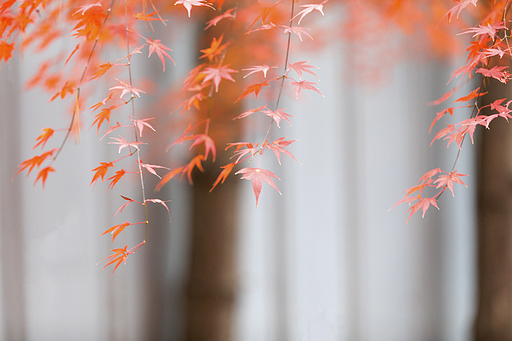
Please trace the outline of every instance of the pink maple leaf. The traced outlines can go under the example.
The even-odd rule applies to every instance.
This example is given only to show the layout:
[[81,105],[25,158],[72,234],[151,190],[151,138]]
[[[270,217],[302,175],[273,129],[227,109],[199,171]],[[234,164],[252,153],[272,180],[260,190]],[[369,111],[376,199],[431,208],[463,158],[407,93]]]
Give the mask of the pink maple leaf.
[[256,206],[257,208],[259,198],[262,188],[262,181],[264,181],[275,189],[281,194],[281,193],[273,181],[271,177],[279,179],[275,174],[268,170],[257,168],[248,167],[242,169],[234,174],[243,174],[242,179],[248,180],[252,180],[252,184],[254,193],[256,198]]
[[491,77],[496,79],[503,83],[507,83],[509,79],[510,80],[511,76],[508,72],[507,70],[508,66],[496,66],[490,69],[480,68],[476,70],[476,73],[480,73],[486,77]]
[[228,67],[230,65],[222,66],[220,65],[216,68],[208,67],[202,72],[201,73],[206,75],[204,79],[203,80],[202,84],[204,84],[210,80],[212,80],[215,86],[216,92],[218,92],[218,87],[222,79],[226,79],[235,82],[235,80],[231,77],[230,73],[239,72]]
[[118,152],[120,153],[123,148],[127,147],[130,149],[130,147],[133,147],[138,150],[140,148],[138,147],[140,144],[144,144],[144,143],[137,141],[129,142],[125,140],[121,135],[119,138],[112,137],[110,138],[116,140],[116,142],[108,142],[108,144],[117,144],[119,145],[119,149]]
[[76,11],[71,15],[74,15],[80,12],[81,12],[82,15],[84,15],[86,11],[92,8],[93,7],[102,7],[101,1],[99,1],[93,4],[91,4],[80,6],[79,6],[77,11]]
[[155,175],[156,176],[161,179],[161,178],[156,172],[154,169],[155,168],[171,170],[169,168],[162,166],[157,165],[145,164],[140,161],[137,161],[140,163],[141,167],[145,168],[147,170],[151,173]]
[[307,14],[308,14],[314,11],[315,10],[319,11],[323,16],[324,14],[323,9],[323,5],[329,1],[327,0],[326,0],[319,4],[315,4],[301,5],[299,7],[305,8],[302,10],[294,16],[291,20],[295,19],[296,17],[300,16],[298,23],[299,26],[301,21]]
[[459,15],[462,10],[470,4],[474,4],[475,8],[478,0],[454,0],[460,3],[454,6],[444,15],[442,19],[447,16],[448,16],[448,20],[451,21],[453,15],[456,13],[456,15],[457,19]]
[[292,143],[298,141],[296,140],[284,140],[284,137],[282,137],[266,145],[267,148],[273,151],[279,163],[280,164],[281,164],[280,159],[280,153],[282,153],[292,158],[300,164],[300,162],[288,151],[284,148],[286,147]]
[[302,38],[302,34],[308,35],[307,36],[311,39],[313,39],[314,38],[305,31],[309,29],[307,28],[302,27],[298,26],[295,26],[293,27],[281,25],[281,29],[282,28],[284,33],[287,34],[292,33],[296,34],[299,38],[301,42],[303,41]]
[[263,72],[265,79],[267,76],[267,72],[270,70],[276,77],[277,79],[277,76],[272,69],[274,68],[278,68],[279,67],[275,66],[270,67],[266,65],[258,65],[246,69],[242,69],[242,71],[251,71],[246,75],[242,78],[245,78],[254,73],[259,72]]
[[488,35],[493,39],[495,39],[497,30],[503,29],[507,29],[507,27],[502,23],[504,22],[499,22],[491,25],[492,24],[487,24],[487,26],[479,25],[479,27],[474,27],[464,30],[464,32],[457,34],[459,35],[469,33],[474,33],[473,37],[475,37],[479,35]]
[[451,191],[452,195],[453,196],[454,196],[453,187],[453,183],[456,183],[461,184],[467,187],[467,186],[460,178],[460,176],[466,176],[468,175],[457,173],[456,172],[458,171],[453,171],[453,172],[445,174],[439,175],[438,179],[437,179],[433,182],[438,184],[436,188],[445,187],[445,186]]
[[232,18],[234,17],[232,13],[234,9],[234,8],[228,10],[222,14],[207,22],[207,25],[204,30],[206,30],[212,26],[216,26],[222,19],[228,18]]
[[215,10],[215,9],[212,4],[209,3],[205,0],[177,0],[174,5],[182,4],[187,10],[188,14],[188,17],[190,17],[190,12],[192,8],[192,6],[204,6],[209,7]]
[[311,74],[317,78],[318,80],[318,76],[315,73],[308,69],[312,68],[316,68],[318,69],[319,67],[306,64],[310,61],[300,61],[292,64],[288,64],[288,71],[293,70],[296,72],[300,79],[302,79],[302,72],[305,72]]
[[212,152],[213,160],[214,161],[215,161],[216,155],[216,150],[214,142],[210,137],[204,134],[198,134],[194,135],[194,141],[190,148],[191,149],[195,146],[199,144],[204,142],[205,148],[205,158],[206,160],[210,151]]
[[137,88],[131,86],[131,85],[116,78],[117,81],[119,81],[121,85],[116,86],[109,89],[109,90],[113,90],[117,89],[122,90],[120,97],[121,98],[126,94],[127,94],[131,93],[132,97],[135,97],[135,95],[139,97],[140,97],[140,92],[145,93],[144,91]]
[[406,221],[406,225],[407,224],[409,219],[421,208],[422,210],[422,219],[430,206],[431,205],[435,206],[438,210],[437,200],[434,198],[422,198],[419,196],[417,197],[421,199],[412,206],[408,209],[408,213],[410,210],[410,214]]
[[150,36],[149,39],[144,38],[149,46],[149,53],[148,58],[154,53],[156,52],[162,63],[163,67],[163,71],[165,72],[165,63],[164,56],[168,57],[173,63],[175,65],[176,65],[174,61],[171,57],[166,51],[172,51],[172,50],[161,43],[161,40],[155,40],[154,42]]
[[146,121],[150,120],[155,118],[147,118],[145,119],[131,119],[137,127],[138,128],[140,133],[140,137],[142,137],[142,134],[144,127],[145,126],[149,128],[154,131],[156,130]]
[[160,204],[164,206],[168,212],[170,220],[171,222],[171,218],[170,211],[166,203],[166,201],[163,201],[159,199],[146,199],[146,202],[150,202]]
[[277,126],[280,128],[280,123],[281,119],[283,119],[287,121],[290,125],[291,127],[291,123],[288,118],[289,117],[294,117],[284,112],[283,113],[284,108],[273,111],[266,108],[261,110],[264,114],[270,117],[275,121]]
[[309,90],[313,90],[315,91],[324,97],[325,97],[317,88],[312,85],[316,85],[317,83],[310,82],[305,80],[302,81],[297,82],[295,81],[291,82],[290,85],[293,85],[297,87],[295,87],[295,91],[296,99],[298,99],[299,92],[303,89]]

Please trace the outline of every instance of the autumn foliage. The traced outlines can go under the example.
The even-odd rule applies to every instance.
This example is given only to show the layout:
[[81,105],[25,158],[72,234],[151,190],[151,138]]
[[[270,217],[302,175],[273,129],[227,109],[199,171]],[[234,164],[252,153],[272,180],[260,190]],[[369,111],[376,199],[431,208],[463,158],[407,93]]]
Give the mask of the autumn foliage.
[[[510,78],[507,67],[492,64],[493,57],[510,57],[507,21],[509,1],[496,1],[478,13],[487,13],[477,27],[465,27],[464,13],[477,5],[477,0],[459,0],[452,4],[442,0],[424,1],[328,1],[309,3],[293,0],[270,1],[180,0],[174,2],[110,0],[21,1],[7,0],[0,5],[0,59],[8,63],[15,52],[52,50],[51,56],[41,62],[39,69],[26,86],[47,89],[49,101],[61,100],[69,104],[69,119],[59,127],[45,127],[35,139],[34,149],[40,154],[22,162],[16,175],[25,171],[28,177],[34,170],[36,183],[40,181],[43,187],[50,173],[55,172],[58,157],[71,136],[78,142],[81,136],[83,115],[91,115],[93,122],[89,127],[108,148],[111,144],[120,156],[115,160],[99,160],[91,175],[91,187],[107,180],[107,190],[119,187],[127,177],[136,177],[141,184],[139,200],[121,196],[124,201],[115,214],[121,214],[127,206],[142,205],[146,211],[146,220],[136,222],[126,221],[106,229],[101,235],[112,233],[112,241],[136,225],[144,226],[144,238],[137,246],[112,249],[113,254],[105,258],[106,266],[114,264],[114,270],[146,242],[149,220],[146,204],[157,203],[171,215],[164,199],[147,199],[146,176],[160,178],[155,190],[159,191],[172,180],[186,178],[191,183],[194,170],[204,171],[204,162],[215,162],[220,153],[230,153],[229,162],[219,165],[219,176],[211,186],[212,191],[232,174],[251,182],[257,207],[264,186],[278,191],[276,170],[260,168],[262,157],[275,158],[280,165],[282,155],[298,161],[287,148],[297,140],[278,135],[282,124],[290,125],[295,115],[282,106],[282,98],[316,100],[323,98],[316,72],[319,66],[297,58],[295,53],[302,45],[319,46],[331,39],[353,39],[356,49],[382,48],[379,43],[364,33],[374,30],[422,35],[425,46],[418,47],[442,55],[456,50],[457,38],[450,30],[456,29],[473,37],[466,65],[456,70],[452,78],[457,84],[481,74],[483,84],[466,96],[455,100],[454,105],[435,114],[431,129],[447,114],[454,115],[461,108],[473,108],[473,114],[454,125],[449,124],[435,135],[434,141],[442,139],[461,148],[467,135],[472,139],[477,126],[487,127],[494,118],[510,118],[509,100],[503,99],[494,102],[490,107],[496,114],[483,116],[476,100],[485,92],[485,78],[493,78],[506,83]],[[132,68],[156,57],[163,73],[171,67],[183,68],[173,58],[174,52],[185,47],[168,45],[165,32],[172,29],[173,22],[182,19],[200,21],[203,29],[214,38],[198,47],[196,64],[181,82],[181,90],[169,89],[158,106],[180,119],[171,132],[155,117],[145,117],[135,106],[139,98],[157,92],[151,84],[133,76]],[[421,209],[423,216],[430,206],[438,207],[437,198],[447,190],[454,195],[454,184],[464,184],[454,165],[452,171],[432,170],[421,177],[418,184],[408,189],[401,202],[410,204],[408,219]],[[175,160],[169,165],[153,165],[144,161],[152,147],[145,138],[149,134],[161,133],[174,139],[166,141],[167,149],[184,148],[193,152],[188,161]],[[231,140],[223,122],[241,123],[249,116],[265,116],[268,124],[254,134],[260,137],[254,141]],[[349,16],[334,29],[327,31],[315,22],[321,21],[326,11],[336,11],[341,5]],[[60,38],[73,40],[73,49],[59,51],[56,47]],[[259,105],[233,113],[233,107],[248,99]],[[99,102],[94,93],[99,82],[106,85]],[[434,103],[438,104],[450,98],[450,92]],[[436,190],[434,195],[427,195],[428,190]],[[228,141],[220,147],[218,140]]]

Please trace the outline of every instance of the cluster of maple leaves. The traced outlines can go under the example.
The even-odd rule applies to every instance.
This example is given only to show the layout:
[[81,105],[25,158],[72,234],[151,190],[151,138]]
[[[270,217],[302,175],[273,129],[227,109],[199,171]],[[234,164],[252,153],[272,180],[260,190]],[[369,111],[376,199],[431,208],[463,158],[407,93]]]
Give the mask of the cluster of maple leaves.
[[[431,144],[440,139],[447,140],[447,147],[454,142],[458,145],[459,152],[451,170],[447,172],[437,168],[430,170],[419,179],[418,184],[406,190],[404,198],[394,205],[408,203],[410,207],[407,221],[417,212],[421,209],[423,218],[429,207],[433,206],[439,209],[437,201],[442,194],[448,189],[454,196],[454,184],[465,185],[461,178],[464,174],[457,173],[456,164],[465,138],[469,135],[472,142],[475,130],[479,125],[489,129],[489,124],[495,119],[500,117],[506,120],[512,118],[510,106],[512,100],[498,99],[488,105],[480,106],[478,101],[479,97],[486,94],[485,89],[486,79],[492,78],[506,84],[512,77],[509,73],[506,65],[494,65],[496,58],[510,58],[512,54],[510,43],[510,30],[508,26],[511,20],[506,20],[510,5],[509,0],[491,2],[489,11],[477,26],[463,30],[460,34],[472,34],[473,40],[467,50],[468,56],[465,64],[454,72],[449,82],[458,78],[458,85],[439,99],[430,104],[437,105],[444,102],[449,98],[460,88],[462,79],[470,80],[477,74],[481,74],[481,84],[467,95],[453,101],[454,105],[442,110],[436,114],[429,131],[430,132],[438,121],[447,114],[453,115],[458,109],[471,108],[471,116],[455,124],[448,124],[436,134]],[[470,5],[477,6],[478,0],[457,0],[455,5],[447,12],[443,19],[450,21],[458,17],[464,9]],[[424,190],[428,188],[433,188],[437,190],[434,195],[425,195]],[[481,114],[482,110],[488,106],[492,114]],[[466,105],[456,105],[461,103]]]
[[[52,25],[57,17],[65,17],[72,27],[66,34],[78,42],[77,46],[64,57],[60,54],[41,63],[39,71],[28,83],[29,87],[42,86],[54,94],[49,101],[72,97],[71,116],[68,127],[62,129],[44,128],[33,149],[40,148],[42,153],[22,162],[16,174],[26,171],[27,178],[34,170],[37,174],[34,185],[40,180],[44,189],[49,173],[55,172],[53,165],[70,135],[80,138],[81,117],[85,112],[93,115],[92,126],[101,140],[108,137],[121,156],[115,160],[100,162],[98,167],[94,168],[90,185],[105,181],[109,182],[107,190],[111,190],[129,174],[139,176],[141,186],[141,200],[120,196],[125,202],[114,215],[121,214],[129,204],[144,205],[147,219],[139,222],[126,221],[108,228],[100,235],[111,234],[113,242],[128,226],[143,225],[145,229],[143,241],[132,247],[114,248],[111,255],[103,259],[105,266],[113,265],[113,273],[121,263],[126,263],[127,257],[145,244],[149,221],[146,206],[152,203],[162,205],[172,218],[165,200],[147,197],[144,183],[145,171],[160,178],[156,192],[177,175],[186,176],[192,184],[192,172],[196,168],[204,172],[202,163],[210,157],[214,162],[217,154],[215,142],[210,134],[211,109],[208,113],[207,118],[189,126],[168,148],[191,141],[190,149],[205,150],[197,154],[186,164],[172,169],[166,166],[149,164],[143,161],[141,149],[147,144],[142,139],[147,130],[155,132],[154,117],[139,118],[134,105],[135,100],[147,92],[134,84],[131,68],[134,56],[147,51],[149,59],[155,54],[162,63],[162,71],[165,72],[167,59],[176,65],[170,54],[172,50],[159,39],[154,39],[148,34],[147,25],[162,24],[169,20],[163,18],[152,2],[101,1],[90,3],[85,0],[69,1],[63,3],[24,1],[17,8],[14,1],[7,1],[0,6],[1,32],[0,48],[1,58],[8,62],[17,40],[21,40],[22,50],[32,46],[39,50],[47,48],[69,28]],[[232,118],[236,121],[257,113],[270,117],[269,127],[264,138],[258,142],[231,142],[226,149],[233,149],[233,162],[224,165],[216,181],[212,185],[212,190],[235,170],[243,179],[252,181],[257,206],[264,182],[280,192],[272,178],[278,178],[272,171],[258,167],[265,151],[271,151],[280,164],[282,154],[297,160],[286,148],[296,140],[288,140],[284,137],[273,138],[269,133],[273,124],[279,128],[283,120],[290,124],[291,116],[278,104],[286,81],[297,99],[303,90],[312,90],[321,95],[316,83],[302,78],[306,73],[318,79],[313,71],[316,67],[306,61],[288,62],[292,34],[302,41],[304,36],[314,39],[300,23],[309,14],[315,11],[324,14],[323,7],[328,0],[315,4],[298,5],[300,10],[294,12],[295,0],[285,3],[280,0],[268,6],[257,3],[244,7],[237,2],[233,8],[223,9],[226,1],[178,0],[173,5],[183,6],[189,18],[197,8],[216,10],[219,14],[205,24],[205,30],[225,25],[225,33],[213,38],[210,47],[201,50],[203,62],[193,69],[183,83],[183,93],[190,95],[181,103],[182,113],[203,107],[218,93],[226,81],[234,82],[233,73],[243,72],[248,80],[260,74],[264,80],[249,85],[240,93],[235,103],[252,94],[257,98],[263,87],[278,93],[275,109],[268,103],[246,111]],[[236,70],[226,63],[226,55],[232,42],[234,20],[246,20],[244,28],[246,36],[259,34],[263,31],[281,32],[285,34],[281,44],[286,46],[283,69],[279,71],[279,66],[252,65]],[[87,107],[89,82],[102,78],[109,84],[107,97]],[[117,60],[101,60],[101,50],[111,44],[117,44],[119,50],[126,50]],[[61,132],[60,147],[44,150],[47,144],[51,144]],[[258,157],[257,167],[243,167],[243,162]],[[146,34],[140,33],[137,24],[143,21],[146,25]],[[26,29],[31,24],[34,30],[25,35]],[[272,18],[283,21],[278,24],[271,22]],[[126,137],[129,131],[135,132],[130,139]],[[174,9],[175,15],[183,15],[181,11]],[[158,173],[165,170],[169,171],[161,177]],[[291,16],[282,15],[291,9]],[[110,121],[116,116],[115,125]],[[57,60],[65,60],[63,65]]]
[[[90,185],[105,181],[109,182],[107,190],[111,190],[130,174],[140,179],[141,199],[137,200],[121,195],[124,202],[114,215],[121,214],[128,205],[137,204],[145,208],[146,220],[138,222],[126,221],[108,228],[101,235],[112,234],[112,241],[129,226],[142,225],[146,228],[142,242],[132,247],[114,248],[111,255],[105,258],[105,266],[114,265],[113,273],[121,263],[126,263],[127,257],[145,244],[148,225],[147,204],[159,204],[171,215],[165,200],[147,197],[144,182],[147,173],[160,179],[155,191],[159,190],[175,177],[187,177],[191,184],[193,169],[204,171],[202,163],[210,158],[215,161],[217,154],[216,144],[210,130],[212,97],[219,96],[226,83],[246,81],[250,84],[238,93],[234,104],[253,94],[256,100],[261,91],[273,91],[277,99],[275,104],[265,103],[233,116],[234,121],[261,114],[270,118],[268,128],[259,142],[230,142],[225,149],[233,152],[230,163],[223,165],[211,191],[232,173],[252,182],[257,207],[264,182],[280,193],[273,179],[280,179],[270,170],[259,167],[262,156],[269,154],[280,162],[283,154],[297,161],[287,148],[296,141],[270,134],[272,126],[279,128],[283,122],[291,124],[292,115],[279,105],[285,88],[291,88],[292,97],[299,98],[303,89],[322,94],[317,87],[315,69],[308,61],[289,61],[291,40],[298,43],[314,37],[301,24],[305,17],[316,12],[322,14],[327,1],[311,4],[298,4],[296,0],[279,0],[268,5],[259,3],[227,5],[225,0],[179,0],[170,5],[163,2],[158,10],[152,1],[134,2],[100,0],[94,3],[84,0],[52,1],[21,1],[7,0],[0,5],[0,58],[7,62],[12,56],[17,43],[22,51],[30,47],[38,51],[46,49],[62,36],[71,36],[78,44],[70,51],[64,51],[42,62],[37,73],[28,83],[28,87],[41,86],[52,93],[51,100],[72,98],[70,123],[63,129],[44,128],[33,149],[40,148],[41,153],[22,162],[17,173],[38,171],[34,183],[41,181],[43,188],[50,173],[55,172],[53,165],[70,135],[80,138],[81,116],[86,113],[94,115],[92,126],[101,139],[108,138],[122,156],[116,160],[103,161],[94,169]],[[171,20],[162,18],[163,12],[192,17],[199,10],[216,12],[216,16],[205,23],[205,30],[223,27],[220,34],[212,39],[210,46],[201,50],[200,64],[190,71],[182,86],[182,93],[185,97],[179,106],[182,113],[207,108],[207,117],[190,124],[166,149],[190,142],[189,150],[201,150],[186,163],[174,168],[144,162],[141,150],[147,144],[141,140],[146,132],[156,131],[155,117],[140,118],[133,103],[147,92],[135,85],[132,76],[132,57],[145,52],[149,59],[154,55],[161,61],[163,73],[169,61],[176,65],[171,55],[172,49],[150,35],[148,27]],[[473,35],[466,64],[454,72],[452,79],[471,78],[477,74],[506,83],[511,79],[506,66],[490,65],[491,58],[511,56],[507,16],[509,0],[494,2],[484,19],[475,27],[467,29],[460,33]],[[474,108],[471,117],[440,130],[432,140],[445,139],[448,146],[454,141],[460,149],[468,133],[472,141],[475,128],[480,125],[488,128],[493,118],[511,118],[509,106],[512,100],[500,99],[489,105],[494,114],[483,115],[477,101],[484,93],[483,85],[455,101],[455,105],[437,112],[430,129],[446,114],[453,115],[460,108]],[[242,37],[283,33],[280,45],[286,46],[282,57],[283,67],[275,66],[273,60],[235,68],[226,61],[233,40],[235,21],[243,21]],[[406,196],[396,204],[406,203],[410,204],[408,220],[421,209],[423,216],[430,206],[438,207],[437,199],[448,189],[454,195],[454,184],[464,184],[455,168],[448,172],[435,168],[421,177],[418,184],[406,190]],[[90,83],[100,79],[109,85],[105,99],[88,106]],[[470,5],[477,6],[478,0],[457,0],[442,20],[453,21]],[[102,61],[101,52],[108,46],[116,46],[123,53],[115,60]],[[408,2],[392,1],[385,15],[406,12]],[[57,133],[61,136],[56,148],[45,150],[47,142],[56,140]],[[458,89],[459,85],[432,105],[444,102]],[[245,167],[245,163],[257,158],[257,167]],[[55,25],[57,18],[64,18],[65,26]],[[426,196],[426,189],[435,190],[435,195]],[[144,23],[145,33],[140,28],[140,23]],[[129,131],[134,138],[125,138]],[[378,0],[373,6],[383,6]],[[243,79],[235,79],[238,73]]]

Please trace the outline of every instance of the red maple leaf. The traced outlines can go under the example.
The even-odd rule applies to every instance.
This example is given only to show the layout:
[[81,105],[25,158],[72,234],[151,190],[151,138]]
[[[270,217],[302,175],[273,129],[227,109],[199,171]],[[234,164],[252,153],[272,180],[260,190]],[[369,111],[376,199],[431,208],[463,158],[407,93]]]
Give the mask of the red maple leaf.
[[264,181],[275,189],[281,194],[281,193],[273,181],[271,177],[279,179],[277,176],[270,171],[265,169],[248,167],[242,169],[234,174],[243,174],[241,179],[252,180],[252,185],[256,200],[256,206],[257,208],[259,198],[262,188],[262,181]]

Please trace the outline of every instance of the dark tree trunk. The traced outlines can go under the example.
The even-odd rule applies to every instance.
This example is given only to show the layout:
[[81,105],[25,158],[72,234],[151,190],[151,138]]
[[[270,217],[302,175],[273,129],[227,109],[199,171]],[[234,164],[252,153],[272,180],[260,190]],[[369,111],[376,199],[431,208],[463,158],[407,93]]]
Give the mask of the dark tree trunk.
[[[478,311],[475,326],[475,339],[479,341],[488,340],[512,340],[512,125],[499,117],[491,123],[490,130],[485,130],[481,135],[481,144],[477,155],[478,173],[478,280],[479,292]],[[504,85],[498,82],[492,81],[484,90],[490,93],[483,98],[482,104],[484,105],[501,98],[511,98],[512,89],[510,85]]]
[[236,236],[237,200],[236,189],[238,181],[232,177],[227,179],[225,183],[219,186],[212,193],[208,193],[219,172],[217,166],[203,174],[198,174],[194,177],[193,196],[193,218],[191,240],[191,257],[190,270],[187,288],[187,321],[186,340],[194,340],[225,341],[231,339],[232,320],[236,281],[235,270],[235,240]]

